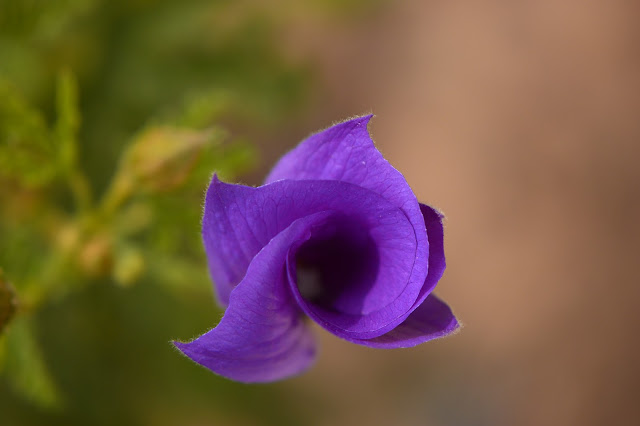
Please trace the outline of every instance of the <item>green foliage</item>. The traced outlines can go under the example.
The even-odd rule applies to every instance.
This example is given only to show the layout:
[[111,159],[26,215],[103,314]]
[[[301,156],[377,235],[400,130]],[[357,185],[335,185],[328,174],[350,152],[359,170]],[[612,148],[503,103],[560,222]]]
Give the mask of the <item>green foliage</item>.
[[29,187],[38,187],[50,182],[55,176],[56,170],[54,146],[42,115],[27,103],[25,99],[7,82],[0,79],[0,177],[17,179],[20,184]]
[[56,94],[56,108],[57,118],[54,135],[58,149],[62,170],[72,170],[77,161],[77,135],[80,123],[77,87],[77,83],[73,74],[69,70],[65,70],[59,73]]
[[5,374],[13,388],[19,393],[29,400],[44,408],[59,408],[62,402],[60,394],[52,379],[44,360],[34,332],[32,320],[26,317],[21,317],[12,323],[6,337],[5,348]]
[[[185,413],[193,413],[191,423],[203,423],[198,414],[218,410],[220,424],[229,424],[247,403],[262,412],[259,420],[279,425],[292,423],[278,407],[279,394],[269,389],[248,389],[203,373],[177,355],[168,342],[206,329],[221,316],[214,306],[199,229],[203,192],[213,172],[228,180],[249,170],[256,161],[255,151],[239,129],[268,130],[299,115],[310,86],[311,70],[285,59],[278,42],[279,9],[255,0],[0,0],[0,264],[13,285],[0,278],[0,424],[181,424]],[[342,3],[331,1],[328,10],[357,10],[361,0]]]
[[[75,402],[81,397],[64,378],[58,384],[61,368],[73,360],[73,352],[55,364],[45,362],[69,327],[61,325],[59,315],[45,321],[42,313],[97,285],[112,285],[126,292],[144,284],[181,299],[210,294],[210,285],[199,232],[202,196],[213,170],[228,179],[249,169],[256,157],[250,144],[227,131],[227,123],[265,127],[295,112],[304,96],[308,71],[285,62],[276,45],[271,17],[259,8],[239,8],[234,2],[190,0],[181,2],[164,0],[128,1],[87,0],[43,1],[0,1],[0,261],[14,286],[0,276],[0,372],[13,393],[46,411],[62,407],[59,388]],[[4,413],[16,405],[2,405],[6,397],[0,382],[0,411]],[[134,315],[127,324],[135,329],[135,321],[148,321]],[[99,398],[101,391],[98,386],[87,390]],[[91,311],[77,322],[91,322]],[[49,341],[35,331],[44,327]],[[163,334],[164,344],[174,336]],[[73,347],[80,347],[86,342],[74,341]]]

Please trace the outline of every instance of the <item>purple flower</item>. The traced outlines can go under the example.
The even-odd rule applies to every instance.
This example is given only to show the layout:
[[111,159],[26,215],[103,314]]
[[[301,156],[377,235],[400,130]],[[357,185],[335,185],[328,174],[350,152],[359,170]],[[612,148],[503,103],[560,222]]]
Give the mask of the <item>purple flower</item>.
[[269,382],[297,374],[308,368],[315,358],[316,346],[305,316],[340,338],[362,345],[377,348],[409,347],[453,333],[460,326],[449,307],[431,293],[445,270],[442,215],[433,208],[419,203],[403,176],[389,164],[375,147],[367,131],[370,115],[343,122],[311,136],[279,161],[262,186],[256,188],[223,183],[215,175],[207,192],[202,227],[204,244],[218,299],[226,308],[223,318],[215,328],[189,343],[174,344],[191,359],[218,374],[240,382]]

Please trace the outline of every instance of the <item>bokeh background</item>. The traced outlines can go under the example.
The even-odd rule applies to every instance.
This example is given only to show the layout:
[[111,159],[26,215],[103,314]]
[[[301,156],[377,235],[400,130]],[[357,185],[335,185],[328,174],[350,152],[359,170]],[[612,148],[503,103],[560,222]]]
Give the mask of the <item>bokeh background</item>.
[[[640,228],[640,119],[640,7],[629,1],[361,1],[182,1],[148,0],[126,1],[70,0],[57,2],[1,0],[0,5],[0,76],[4,167],[0,191],[0,266],[17,293],[17,311],[0,340],[3,368],[0,384],[0,424],[159,425],[625,425],[639,422],[640,374],[638,332]],[[465,325],[454,337],[405,350],[379,351],[346,343],[317,328],[321,351],[317,364],[305,375],[277,384],[246,386],[219,378],[179,355],[167,342],[194,337],[213,326],[221,315],[214,302],[198,237],[202,193],[214,168],[244,183],[257,184],[280,155],[313,131],[350,116],[369,112],[376,114],[369,128],[381,152],[404,174],[420,200],[440,208],[446,214],[445,243],[449,267],[437,289]],[[108,221],[79,230],[78,259],[46,276],[55,290],[38,294],[43,259],[58,251],[83,217],[64,178],[26,177],[7,166],[6,158],[38,135],[64,127],[64,87],[77,85],[77,165],[98,200],[122,167],[121,153],[138,145],[144,162],[154,151],[149,140],[189,141],[206,130],[224,134],[207,145],[189,177],[167,192],[148,185],[132,192]],[[175,174],[176,167],[154,169],[151,178]]]

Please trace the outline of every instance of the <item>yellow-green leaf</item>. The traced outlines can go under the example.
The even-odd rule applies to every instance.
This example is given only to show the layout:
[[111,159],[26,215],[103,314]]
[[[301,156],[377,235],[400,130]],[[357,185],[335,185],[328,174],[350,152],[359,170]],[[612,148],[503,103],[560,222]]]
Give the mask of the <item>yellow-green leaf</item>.
[[43,358],[43,354],[34,334],[32,319],[26,316],[19,316],[12,322],[7,332],[6,339],[5,367],[4,374],[15,391],[29,401],[45,409],[55,409],[61,406],[62,400],[59,392],[50,374]]
[[23,185],[33,187],[44,185],[53,179],[57,171],[57,158],[51,142],[49,131],[40,112],[28,105],[19,92],[6,82],[0,79],[0,177],[17,179]]
[[64,170],[69,170],[74,167],[77,160],[77,134],[80,123],[80,116],[78,106],[78,93],[77,84],[74,74],[69,70],[62,70],[58,77],[56,97],[56,104],[57,120],[55,129],[61,164]]

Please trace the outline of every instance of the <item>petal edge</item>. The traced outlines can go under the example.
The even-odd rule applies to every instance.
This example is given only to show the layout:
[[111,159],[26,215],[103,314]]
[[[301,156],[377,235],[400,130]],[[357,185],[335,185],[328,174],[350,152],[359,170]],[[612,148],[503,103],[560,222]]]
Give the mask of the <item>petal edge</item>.
[[299,308],[291,296],[284,277],[285,257],[291,244],[308,238],[308,227],[328,218],[329,212],[320,212],[297,220],[271,240],[256,256],[248,267],[246,276],[231,292],[229,306],[219,324],[213,329],[189,343],[174,343],[176,347],[192,360],[218,374],[233,380],[246,383],[275,381],[300,373],[308,368],[315,358],[315,342],[308,327],[303,321]]

